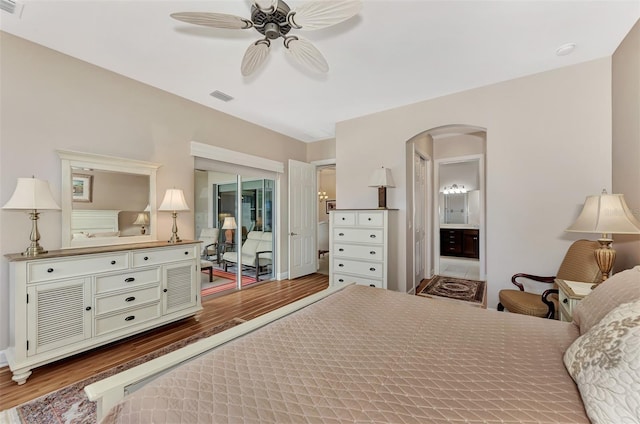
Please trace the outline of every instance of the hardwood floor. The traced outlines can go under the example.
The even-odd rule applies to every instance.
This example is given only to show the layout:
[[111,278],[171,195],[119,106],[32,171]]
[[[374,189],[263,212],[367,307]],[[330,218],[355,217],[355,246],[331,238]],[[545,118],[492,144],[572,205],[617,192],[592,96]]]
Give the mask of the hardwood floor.
[[35,368],[26,383],[19,386],[11,380],[11,373],[8,367],[0,368],[0,410],[7,409],[66,386],[160,348],[236,317],[249,320],[324,289],[328,287],[328,275],[312,274],[298,279],[269,282],[226,295],[213,298],[205,298],[202,303],[203,307],[198,319],[188,318],[129,338],[109,345],[105,346],[50,364]]

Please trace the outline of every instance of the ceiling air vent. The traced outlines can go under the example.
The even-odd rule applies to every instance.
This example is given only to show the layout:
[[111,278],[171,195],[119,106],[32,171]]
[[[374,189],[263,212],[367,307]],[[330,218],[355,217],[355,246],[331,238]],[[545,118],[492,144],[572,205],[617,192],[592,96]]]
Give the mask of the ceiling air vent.
[[17,16],[20,17],[23,8],[23,4],[17,2],[12,0],[0,0],[0,9],[9,13]]
[[209,94],[213,97],[216,98],[225,102],[229,102],[229,101],[233,100],[233,97],[227,94],[217,90]]

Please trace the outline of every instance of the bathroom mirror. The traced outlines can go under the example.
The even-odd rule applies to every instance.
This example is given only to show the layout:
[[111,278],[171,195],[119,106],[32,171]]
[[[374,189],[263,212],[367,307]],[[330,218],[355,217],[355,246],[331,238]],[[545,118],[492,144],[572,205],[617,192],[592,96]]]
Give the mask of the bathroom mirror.
[[61,161],[62,248],[134,243],[156,240],[156,172],[160,165],[143,161],[70,151],[57,151]]

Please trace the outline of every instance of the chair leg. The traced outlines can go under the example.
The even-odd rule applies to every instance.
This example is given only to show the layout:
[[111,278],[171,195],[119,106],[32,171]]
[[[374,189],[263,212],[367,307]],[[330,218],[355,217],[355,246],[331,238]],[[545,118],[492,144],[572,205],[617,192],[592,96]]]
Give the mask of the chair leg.
[[501,303],[498,303],[497,308],[498,311],[504,311],[505,308],[504,307]]

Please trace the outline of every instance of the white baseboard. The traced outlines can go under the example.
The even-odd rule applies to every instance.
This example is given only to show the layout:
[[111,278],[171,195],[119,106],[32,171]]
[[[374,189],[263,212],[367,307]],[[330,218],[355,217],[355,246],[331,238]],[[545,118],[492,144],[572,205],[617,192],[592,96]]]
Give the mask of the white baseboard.
[[277,277],[276,277],[278,281],[284,280],[288,280],[288,272],[289,271],[277,274]]
[[4,351],[0,351],[0,368],[8,366],[8,362],[6,358],[5,352]]

